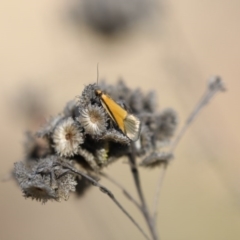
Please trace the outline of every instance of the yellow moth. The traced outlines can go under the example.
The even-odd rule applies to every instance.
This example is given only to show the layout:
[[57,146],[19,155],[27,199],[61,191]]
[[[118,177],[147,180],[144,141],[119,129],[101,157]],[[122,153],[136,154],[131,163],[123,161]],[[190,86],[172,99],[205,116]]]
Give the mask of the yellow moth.
[[139,138],[141,124],[139,119],[133,115],[128,113],[125,109],[115,102],[112,98],[105,94],[100,90],[95,90],[95,94],[99,97],[102,105],[104,107],[108,114],[115,123],[119,128],[130,140],[135,141]]

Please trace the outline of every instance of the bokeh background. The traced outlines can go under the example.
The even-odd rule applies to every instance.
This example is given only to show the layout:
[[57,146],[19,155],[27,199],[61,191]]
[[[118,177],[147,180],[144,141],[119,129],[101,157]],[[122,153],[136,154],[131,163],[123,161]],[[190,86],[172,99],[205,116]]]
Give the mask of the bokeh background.
[[[96,15],[107,17],[98,0],[85,7],[76,0],[51,0],[33,1],[27,0],[17,1],[1,0],[0,5],[0,127],[0,174],[3,179],[7,179],[15,161],[21,160],[24,155],[23,147],[24,133],[27,129],[37,129],[43,116],[48,117],[61,111],[67,101],[71,100],[83,90],[83,86],[96,81],[96,67],[99,62],[100,79],[105,79],[110,83],[115,83],[120,76],[133,88],[141,88],[145,91],[156,90],[159,98],[159,108],[172,107],[179,113],[180,124],[182,124],[201,96],[205,88],[207,79],[211,76],[217,74],[225,80],[228,91],[217,95],[198,117],[180,143],[175,153],[176,157],[168,169],[161,193],[158,226],[162,240],[213,240],[240,239],[240,140],[239,133],[240,113],[239,109],[240,93],[240,2],[236,0],[201,1],[191,0],[176,1],[172,0],[151,2],[151,6],[140,8],[138,16],[126,27],[122,26],[121,31],[113,32],[90,25]],[[66,203],[49,202],[45,205],[24,198],[13,180],[0,182],[0,240],[50,240],[81,239],[88,240],[97,239],[102,240],[143,239],[142,236],[108,198],[93,187],[81,200],[73,195]],[[136,195],[128,165],[122,159],[105,170]],[[149,206],[151,205],[159,172],[159,168],[152,171],[141,169],[142,182]],[[103,179],[102,183],[109,187],[125,206],[139,221],[145,228],[144,221],[137,211],[111,183]],[[97,9],[90,12],[92,6]]]

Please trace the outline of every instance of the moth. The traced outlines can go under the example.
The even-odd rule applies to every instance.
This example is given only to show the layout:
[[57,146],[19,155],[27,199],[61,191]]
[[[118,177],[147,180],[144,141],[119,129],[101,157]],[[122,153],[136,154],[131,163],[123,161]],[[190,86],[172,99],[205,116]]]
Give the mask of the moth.
[[94,91],[96,95],[100,100],[102,105],[108,114],[118,127],[129,139],[133,141],[137,141],[139,137],[141,127],[141,123],[139,119],[135,116],[131,114],[117,103],[109,96],[103,93],[101,90],[98,89]]

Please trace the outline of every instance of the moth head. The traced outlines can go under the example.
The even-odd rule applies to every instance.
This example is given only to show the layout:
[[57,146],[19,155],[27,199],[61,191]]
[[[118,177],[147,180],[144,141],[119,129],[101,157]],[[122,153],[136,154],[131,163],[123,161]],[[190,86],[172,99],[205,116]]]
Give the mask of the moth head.
[[101,97],[102,93],[102,91],[97,89],[95,91],[96,96]]

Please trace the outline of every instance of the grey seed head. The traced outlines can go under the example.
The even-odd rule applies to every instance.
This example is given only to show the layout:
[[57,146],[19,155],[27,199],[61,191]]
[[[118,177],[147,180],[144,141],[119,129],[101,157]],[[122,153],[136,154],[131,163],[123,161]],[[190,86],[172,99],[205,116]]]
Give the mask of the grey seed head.
[[173,155],[172,153],[164,152],[153,152],[144,159],[142,161],[140,164],[140,166],[144,167],[153,168],[157,166],[159,166],[163,164],[168,164],[168,163],[172,158],[173,160]]
[[70,117],[69,118],[62,120],[56,127],[52,136],[54,145],[54,147],[57,153],[61,156],[69,157],[74,155],[77,154],[79,148],[82,143],[84,142],[82,133],[80,128],[78,124]]
[[108,119],[104,109],[103,108],[96,105],[92,105],[90,104],[85,107],[86,108],[81,108],[80,111],[80,115],[78,119],[85,132],[86,133],[95,136],[100,136],[104,133],[105,133],[107,125],[107,119]]

